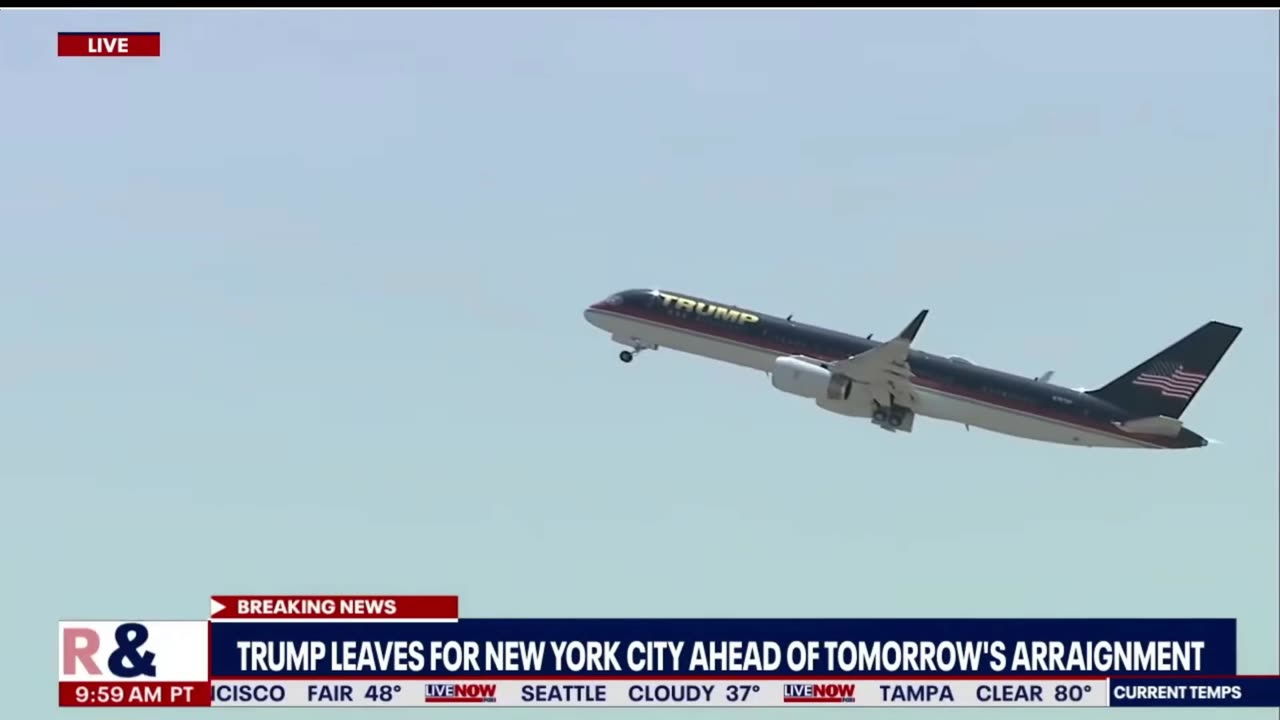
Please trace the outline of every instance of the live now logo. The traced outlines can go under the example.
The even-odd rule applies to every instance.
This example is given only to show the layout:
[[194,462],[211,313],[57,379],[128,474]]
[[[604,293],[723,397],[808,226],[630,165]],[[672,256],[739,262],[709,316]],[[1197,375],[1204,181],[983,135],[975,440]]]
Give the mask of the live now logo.
[[160,32],[97,33],[83,32],[64,32],[58,34],[58,56],[64,57],[111,56],[156,57],[160,55]]

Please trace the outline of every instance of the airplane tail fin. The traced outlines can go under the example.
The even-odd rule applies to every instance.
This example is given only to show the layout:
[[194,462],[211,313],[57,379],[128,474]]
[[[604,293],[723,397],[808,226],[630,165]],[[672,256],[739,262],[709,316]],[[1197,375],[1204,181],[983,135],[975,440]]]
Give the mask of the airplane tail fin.
[[1088,394],[1142,416],[1164,416],[1175,419],[1180,417],[1240,333],[1242,328],[1215,321],[1211,321],[1103,387],[1088,392]]

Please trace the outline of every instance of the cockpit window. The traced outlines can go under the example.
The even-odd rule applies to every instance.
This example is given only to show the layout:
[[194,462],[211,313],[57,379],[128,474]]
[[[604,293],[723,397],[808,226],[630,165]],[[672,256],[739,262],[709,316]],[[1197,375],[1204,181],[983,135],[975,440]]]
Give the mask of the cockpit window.
[[620,294],[613,294],[606,298],[603,302],[607,305],[621,305],[623,302],[623,296]]

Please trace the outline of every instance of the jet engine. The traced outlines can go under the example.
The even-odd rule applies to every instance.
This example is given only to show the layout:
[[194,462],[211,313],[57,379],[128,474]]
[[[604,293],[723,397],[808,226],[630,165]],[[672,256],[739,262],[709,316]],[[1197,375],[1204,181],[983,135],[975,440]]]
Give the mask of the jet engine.
[[853,384],[849,378],[832,373],[824,367],[798,357],[777,357],[771,376],[772,385],[777,389],[787,393],[810,399],[821,400],[848,400]]

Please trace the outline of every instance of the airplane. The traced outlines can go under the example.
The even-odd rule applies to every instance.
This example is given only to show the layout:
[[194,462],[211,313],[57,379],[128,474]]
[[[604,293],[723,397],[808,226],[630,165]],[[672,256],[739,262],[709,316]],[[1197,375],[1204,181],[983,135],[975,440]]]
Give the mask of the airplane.
[[1031,378],[978,365],[961,357],[935,355],[911,347],[929,311],[924,309],[895,337],[884,342],[851,335],[681,293],[655,289],[631,289],[613,294],[585,309],[585,320],[628,348],[618,354],[621,361],[628,364],[642,351],[667,348],[769,373],[774,388],[813,401],[824,410],[854,418],[867,418],[876,426],[892,432],[912,433],[916,416],[939,419],[1025,439],[1082,447],[1180,449],[1205,447],[1210,441],[1185,427],[1180,417],[1243,329],[1213,320],[1099,389],[1084,391],[1051,384],[1053,370]]

